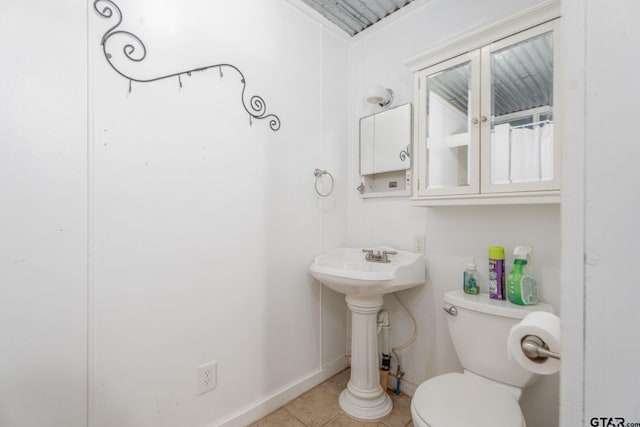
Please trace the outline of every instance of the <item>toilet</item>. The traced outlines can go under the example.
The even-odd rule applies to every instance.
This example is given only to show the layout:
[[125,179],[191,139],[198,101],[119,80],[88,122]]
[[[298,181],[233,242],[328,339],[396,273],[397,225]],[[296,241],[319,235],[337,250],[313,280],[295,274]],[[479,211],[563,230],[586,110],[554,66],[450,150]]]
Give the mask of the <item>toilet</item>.
[[411,409],[414,427],[523,427],[527,426],[518,403],[523,389],[536,381],[539,376],[524,369],[508,356],[507,340],[511,327],[518,323],[531,311],[554,311],[550,305],[542,303],[532,306],[518,306],[503,300],[492,300],[487,294],[469,295],[460,290],[444,293],[444,305],[449,331],[457,354],[465,373],[448,373],[429,379],[417,388],[411,403]]

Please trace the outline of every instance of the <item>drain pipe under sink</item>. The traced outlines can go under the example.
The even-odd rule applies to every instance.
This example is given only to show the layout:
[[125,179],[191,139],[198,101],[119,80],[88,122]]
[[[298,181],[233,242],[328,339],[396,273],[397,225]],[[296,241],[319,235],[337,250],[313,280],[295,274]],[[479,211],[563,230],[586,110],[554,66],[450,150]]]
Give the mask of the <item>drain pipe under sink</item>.
[[411,338],[405,343],[399,346],[391,348],[391,351],[396,359],[397,364],[396,379],[396,383],[395,394],[398,395],[400,394],[400,388],[401,380],[405,373],[401,369],[401,362],[397,352],[398,351],[405,349],[414,343],[417,337],[417,323],[414,317],[399,297],[396,292],[392,293],[402,308],[410,319],[413,327],[413,334]]
[[380,371],[380,383],[382,388],[386,391],[388,387],[388,379],[389,375],[391,354],[396,358],[397,368],[395,376],[396,380],[395,394],[399,396],[401,380],[405,373],[401,369],[400,357],[397,352],[405,349],[410,346],[416,341],[417,335],[417,323],[414,317],[406,306],[394,291],[393,295],[410,320],[413,328],[413,336],[405,343],[389,350],[390,344],[389,340],[390,322],[390,318],[387,310],[381,309],[377,315],[377,331],[379,335],[382,331],[381,341],[382,339],[382,359]]
[[385,309],[378,311],[377,318],[377,331],[380,336],[381,332],[382,351],[382,355],[380,371],[380,384],[383,390],[387,391],[391,359],[389,339],[390,321],[389,313]]

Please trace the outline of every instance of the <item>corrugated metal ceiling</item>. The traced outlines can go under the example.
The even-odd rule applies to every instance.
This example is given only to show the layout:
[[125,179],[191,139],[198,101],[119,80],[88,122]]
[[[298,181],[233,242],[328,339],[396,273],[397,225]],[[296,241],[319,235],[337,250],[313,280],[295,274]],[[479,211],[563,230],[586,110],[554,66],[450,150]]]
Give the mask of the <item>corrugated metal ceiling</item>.
[[410,3],[415,0],[300,0],[304,3],[307,4],[350,35],[353,36],[363,30]]

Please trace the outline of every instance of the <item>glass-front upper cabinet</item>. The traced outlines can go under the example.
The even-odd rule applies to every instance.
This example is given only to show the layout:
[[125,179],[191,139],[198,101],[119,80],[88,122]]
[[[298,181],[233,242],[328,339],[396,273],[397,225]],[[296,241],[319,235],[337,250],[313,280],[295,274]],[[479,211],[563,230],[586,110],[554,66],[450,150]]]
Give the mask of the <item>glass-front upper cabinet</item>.
[[560,187],[559,101],[558,42],[559,21],[555,19],[421,70],[417,74],[418,93],[416,194],[418,198],[504,196],[508,193],[519,194],[558,191]]

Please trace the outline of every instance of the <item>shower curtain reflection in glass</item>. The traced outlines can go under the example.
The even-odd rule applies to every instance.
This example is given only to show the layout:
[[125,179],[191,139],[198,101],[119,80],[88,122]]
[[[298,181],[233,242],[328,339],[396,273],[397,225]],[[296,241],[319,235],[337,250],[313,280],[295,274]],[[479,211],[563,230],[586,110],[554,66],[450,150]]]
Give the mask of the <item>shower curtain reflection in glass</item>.
[[553,34],[549,32],[491,53],[492,92],[491,167],[491,184],[500,184],[536,182],[553,180],[553,125]]

